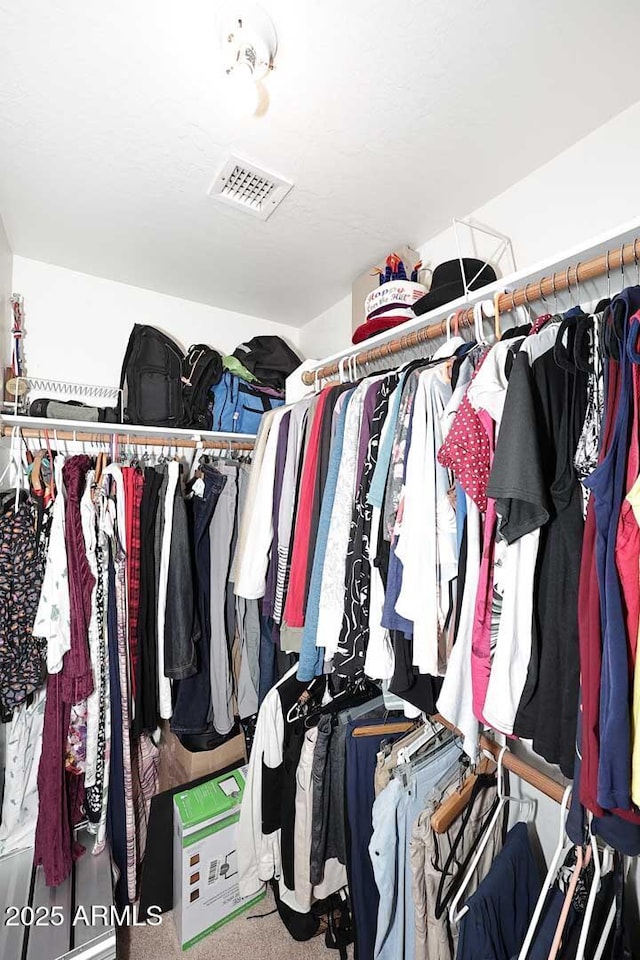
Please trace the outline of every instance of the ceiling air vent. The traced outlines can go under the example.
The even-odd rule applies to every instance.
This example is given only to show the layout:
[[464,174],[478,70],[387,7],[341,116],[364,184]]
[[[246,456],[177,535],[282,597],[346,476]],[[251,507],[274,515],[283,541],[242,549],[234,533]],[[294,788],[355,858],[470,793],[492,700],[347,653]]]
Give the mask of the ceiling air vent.
[[291,189],[293,184],[236,157],[230,157],[209,188],[208,195],[214,199],[240,209],[262,220],[267,220]]

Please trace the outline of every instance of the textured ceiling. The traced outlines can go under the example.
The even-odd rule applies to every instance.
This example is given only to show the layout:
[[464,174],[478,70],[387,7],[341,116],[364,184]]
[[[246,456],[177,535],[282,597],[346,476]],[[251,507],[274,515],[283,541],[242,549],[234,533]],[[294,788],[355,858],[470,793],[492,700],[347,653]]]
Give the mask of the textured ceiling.
[[[640,5],[623,0],[536,0],[467,0],[466,4],[447,0],[265,0],[281,41],[275,70],[268,80],[271,108],[262,118],[240,118],[229,109],[227,82],[220,69],[215,13],[219,1],[113,0],[107,4],[77,0],[0,0],[0,209],[14,253],[294,325],[302,325],[349,291],[353,277],[399,242],[420,243],[515,182],[637,99],[636,67],[628,42],[640,26]],[[294,189],[267,224],[215,204],[205,194],[213,175],[230,150],[294,181]]]

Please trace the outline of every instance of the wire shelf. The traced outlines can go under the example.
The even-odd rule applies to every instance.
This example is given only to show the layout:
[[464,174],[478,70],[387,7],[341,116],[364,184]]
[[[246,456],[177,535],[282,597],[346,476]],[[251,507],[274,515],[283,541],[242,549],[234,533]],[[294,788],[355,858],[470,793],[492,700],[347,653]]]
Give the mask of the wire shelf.
[[23,409],[26,413],[28,403],[39,397],[52,396],[58,399],[79,401],[106,407],[111,406],[120,408],[122,393],[121,388],[110,386],[78,383],[43,377],[20,376],[15,379],[13,387],[14,397],[12,403],[14,415],[18,415]]

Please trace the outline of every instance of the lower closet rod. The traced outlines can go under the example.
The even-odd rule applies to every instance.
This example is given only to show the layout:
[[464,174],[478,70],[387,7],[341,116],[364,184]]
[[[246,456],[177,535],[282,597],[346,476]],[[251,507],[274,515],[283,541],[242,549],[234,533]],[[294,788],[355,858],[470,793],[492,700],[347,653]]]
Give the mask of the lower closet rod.
[[[232,441],[224,439],[206,438],[202,440],[196,440],[188,438],[153,436],[138,436],[126,434],[120,434],[117,430],[100,433],[93,433],[71,430],[56,430],[53,426],[49,431],[50,439],[54,436],[60,440],[84,442],[110,442],[114,436],[118,444],[124,445],[157,446],[164,447],[169,446],[181,448],[193,448],[204,447],[223,450],[242,450],[253,451],[254,443],[250,441]],[[19,433],[25,438],[37,438],[44,440],[44,428],[21,428]],[[0,429],[0,437],[11,437],[13,429],[10,425],[3,424]]]
[[[558,803],[562,803],[566,787],[536,769],[514,754],[507,750],[503,757],[503,766],[512,772],[551,799]],[[503,747],[482,734],[479,740],[480,748],[492,754],[497,760]],[[441,716],[437,714],[431,717],[456,734],[462,736],[461,732],[452,724]]]

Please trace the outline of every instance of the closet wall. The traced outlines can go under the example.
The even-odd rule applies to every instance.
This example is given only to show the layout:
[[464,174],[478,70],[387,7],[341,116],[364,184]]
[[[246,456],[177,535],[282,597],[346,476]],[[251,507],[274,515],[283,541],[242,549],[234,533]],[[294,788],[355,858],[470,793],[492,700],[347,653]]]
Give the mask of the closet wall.
[[[511,237],[518,268],[524,269],[573,245],[577,245],[636,216],[640,207],[640,182],[638,178],[636,159],[640,150],[640,105],[639,101],[483,206],[471,212],[456,208],[454,196],[450,207],[456,216],[469,218]],[[344,349],[351,341],[351,298],[350,293],[301,329],[300,344],[304,356],[323,357]],[[425,263],[431,267],[456,256],[455,235],[451,228],[417,247]],[[463,254],[489,257],[498,242],[478,234],[478,245],[474,254],[469,231],[462,230]],[[504,259],[499,273],[512,273],[509,259]],[[508,150],[508,140],[496,143],[496,161],[500,150]],[[398,237],[389,240],[412,243],[422,238]],[[469,152],[469,176],[473,177],[473,153]],[[544,117],[540,117],[540,135],[544,136]],[[426,183],[419,188],[428,191],[430,184]]]
[[151,324],[171,335],[185,348],[194,343],[206,343],[224,352],[232,351],[242,341],[260,334],[279,335],[297,349],[299,331],[289,326],[93,276],[16,255],[13,259],[12,288],[24,296],[26,334],[24,342],[27,371],[30,375],[105,385],[117,385],[128,337],[134,322]]
[[12,291],[12,254],[1,217],[0,220],[0,342],[2,349],[2,355],[3,367],[9,358],[8,351],[10,347],[10,339],[9,335],[10,323],[9,301]]

